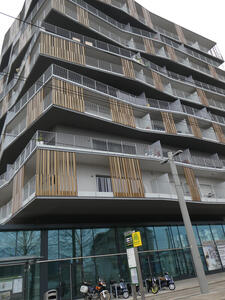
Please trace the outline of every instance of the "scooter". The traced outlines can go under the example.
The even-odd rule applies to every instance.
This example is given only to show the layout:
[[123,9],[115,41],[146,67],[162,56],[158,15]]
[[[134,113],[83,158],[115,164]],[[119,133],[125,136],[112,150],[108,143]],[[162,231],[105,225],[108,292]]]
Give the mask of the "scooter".
[[116,297],[121,296],[125,299],[127,299],[129,296],[129,292],[126,284],[125,283],[125,282],[122,278],[119,283],[117,283],[114,281],[109,282],[111,283],[113,296],[116,298]]
[[158,282],[157,282],[160,288],[160,289],[164,287],[168,287],[171,290],[175,290],[176,286],[175,287],[175,283],[173,279],[173,278],[168,275],[168,272],[165,272],[163,277],[159,277],[158,280]]
[[80,288],[80,291],[83,295],[85,300],[99,299],[102,300],[110,300],[110,294],[108,290],[106,288],[106,283],[102,280],[100,278],[97,285],[93,287],[91,284],[91,283],[84,281],[83,282]]
[[157,294],[159,290],[159,286],[157,282],[157,279],[155,277],[151,277],[151,278],[146,279],[146,285],[147,285],[146,287],[148,292],[150,292],[150,290],[153,294]]

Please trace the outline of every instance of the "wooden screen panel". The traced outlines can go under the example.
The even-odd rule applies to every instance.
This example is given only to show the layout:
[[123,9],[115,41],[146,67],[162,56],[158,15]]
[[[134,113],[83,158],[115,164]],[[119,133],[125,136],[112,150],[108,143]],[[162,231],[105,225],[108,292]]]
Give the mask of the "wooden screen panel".
[[156,53],[155,48],[153,43],[150,39],[144,38],[143,37],[144,47],[145,45],[145,50],[147,53],[155,55]]
[[133,79],[135,78],[135,74],[134,69],[133,62],[126,59],[122,59],[124,58],[121,59],[123,72],[125,76]]
[[78,6],[77,7],[77,12],[78,22],[79,22],[84,25],[88,27],[89,27],[89,16],[87,11],[86,11],[82,8]]
[[54,78],[53,81],[53,104],[67,108],[68,108],[75,111],[84,112],[85,110],[84,96],[84,92],[83,88],[82,88],[70,83]]
[[41,33],[41,41],[40,52],[47,55],[52,56],[71,62],[84,65],[86,64],[85,55],[85,48],[84,46],[77,43],[71,41],[65,40],[61,38],[50,35],[49,34]]
[[22,206],[23,196],[24,176],[24,167],[22,167],[17,173],[14,177],[13,179],[13,183],[12,200],[12,212],[13,214],[17,212]]
[[4,75],[0,80],[0,93],[4,92],[3,91],[4,81]]
[[134,159],[118,157],[109,157],[110,169],[111,174],[112,182],[113,193],[115,197],[138,197],[142,198],[145,197],[141,171],[140,168],[140,164],[138,160]]
[[148,10],[143,7],[142,6],[143,15],[145,20],[145,24],[149,27],[152,28],[154,28],[151,18],[150,13]]
[[76,158],[75,153],[69,152],[54,151],[48,150],[42,150],[37,150],[36,165],[36,192],[37,196],[77,196],[77,186],[76,163]]
[[198,123],[197,119],[193,117],[189,116],[188,115],[188,119],[192,130],[192,132],[195,137],[202,138],[202,134],[199,126]]
[[187,184],[188,184],[191,196],[193,201],[201,201],[200,191],[199,190],[195,176],[193,169],[185,167],[184,168],[184,172]]
[[134,114],[133,111],[132,106],[129,105],[115,100],[116,99],[110,99],[110,106],[112,117],[112,121],[117,123],[121,124],[135,128],[136,127]]
[[218,75],[215,68],[213,66],[209,65],[208,64],[210,72],[212,76],[216,79],[218,79]]
[[220,125],[216,123],[212,123],[213,128],[218,140],[222,143],[224,143],[225,145],[225,136]]
[[32,100],[28,102],[27,107],[27,127],[32,123],[41,115],[44,110],[44,89],[41,89],[33,98]]
[[162,117],[165,128],[167,133],[173,134],[177,134],[177,132],[175,124],[172,113],[165,112],[161,112]]
[[179,25],[175,24],[176,31],[180,41],[185,44],[187,43],[187,42],[182,29]]
[[51,5],[52,7],[59,11],[63,13],[65,13],[65,0],[52,0]]
[[175,61],[177,61],[177,58],[174,48],[173,48],[168,45],[166,45],[166,48],[170,58],[171,59]]
[[0,115],[1,117],[7,112],[9,104],[9,95],[10,94],[6,95],[2,101],[2,106]]
[[198,88],[196,88],[197,93],[200,99],[202,104],[206,106],[209,106],[208,100],[204,91]]
[[155,87],[155,88],[161,91],[165,90],[164,89],[163,82],[162,84],[161,76],[157,73],[153,71],[152,72],[151,70],[153,79]]
[[127,0],[128,7],[130,15],[137,19],[139,19],[139,18],[136,7],[135,2],[134,0]]

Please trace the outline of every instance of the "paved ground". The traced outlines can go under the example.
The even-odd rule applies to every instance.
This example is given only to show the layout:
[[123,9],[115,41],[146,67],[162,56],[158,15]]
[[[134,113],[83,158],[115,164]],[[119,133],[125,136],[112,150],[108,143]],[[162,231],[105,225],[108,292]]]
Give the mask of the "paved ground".
[[146,300],[225,300],[225,272],[217,274],[209,275],[208,274],[207,278],[209,285],[209,294],[201,294],[198,282],[196,278],[179,281],[176,282],[176,291],[170,291],[167,289],[160,291],[157,295],[149,294],[146,295]]

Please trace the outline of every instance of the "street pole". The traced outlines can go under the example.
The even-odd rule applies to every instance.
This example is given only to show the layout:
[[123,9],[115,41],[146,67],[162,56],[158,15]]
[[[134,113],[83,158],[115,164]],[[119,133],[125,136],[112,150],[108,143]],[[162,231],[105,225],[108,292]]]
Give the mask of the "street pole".
[[194,264],[200,287],[201,293],[203,294],[207,294],[208,292],[208,284],[203,267],[200,255],[194,234],[189,214],[186,203],[184,197],[183,191],[178,174],[175,162],[174,161],[174,156],[172,152],[168,152],[168,160],[170,165],[171,171],[175,184],[176,191],[182,216],[187,235],[188,239]]
[[136,246],[134,249],[135,257],[137,265],[137,271],[139,284],[139,288],[141,295],[141,299],[144,300],[145,300],[145,292],[143,283],[142,274],[140,262],[138,251]]

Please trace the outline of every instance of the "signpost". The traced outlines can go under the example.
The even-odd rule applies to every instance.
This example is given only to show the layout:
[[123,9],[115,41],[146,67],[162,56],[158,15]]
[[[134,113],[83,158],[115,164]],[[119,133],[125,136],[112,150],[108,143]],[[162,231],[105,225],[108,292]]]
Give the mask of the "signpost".
[[141,270],[139,257],[137,249],[137,247],[142,246],[142,244],[140,232],[127,232],[123,235],[125,235],[125,241],[127,254],[128,264],[130,271],[131,280],[132,286],[132,293],[135,300],[136,298],[136,286],[138,283],[141,294],[141,296],[142,300],[145,300],[144,288],[143,283]]

